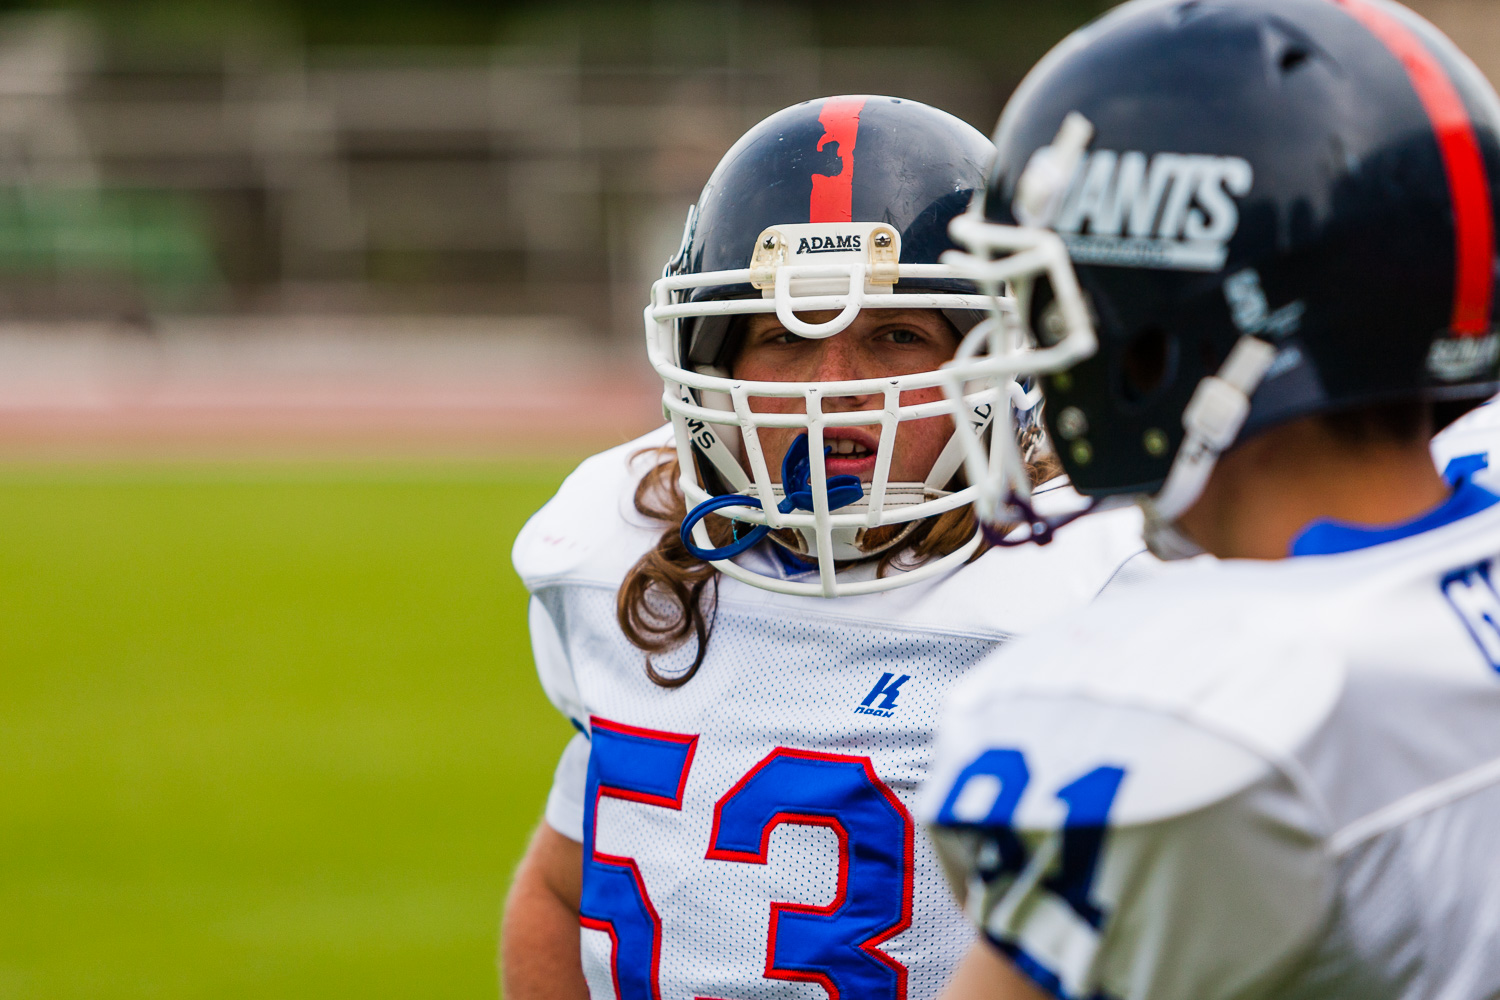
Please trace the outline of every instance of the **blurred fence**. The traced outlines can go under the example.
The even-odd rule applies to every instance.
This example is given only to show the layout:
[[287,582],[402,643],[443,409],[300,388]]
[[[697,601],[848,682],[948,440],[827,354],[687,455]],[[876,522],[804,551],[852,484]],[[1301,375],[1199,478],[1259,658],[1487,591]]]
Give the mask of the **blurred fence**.
[[719,157],[746,127],[780,107],[827,92],[874,89],[993,115],[1000,98],[964,60],[936,49],[821,50],[793,34],[722,66],[675,61],[667,50],[638,66],[587,60],[580,45],[327,48],[240,42],[217,50],[124,52],[95,23],[75,13],[11,15],[0,22],[0,453],[48,454],[145,448],[215,453],[256,442],[272,447],[514,450],[544,442],[603,443],[628,438],[657,420],[652,381],[639,355],[640,313],[648,285],[679,240],[685,212]]
[[829,91],[868,89],[981,109],[991,119],[1001,95],[983,95],[984,79],[949,52],[915,49],[827,51],[794,43],[746,56],[744,66],[590,66],[569,48],[293,49],[225,50],[217,61],[131,63],[111,54],[89,22],[76,15],[16,15],[0,23],[0,312],[15,318],[89,317],[144,322],[162,313],[411,312],[568,315],[588,329],[635,337],[644,290],[680,237],[683,216],[716,160],[745,128],[778,108]]
[[[723,151],[752,123],[793,102],[838,92],[891,93],[944,107],[988,131],[1015,81],[1052,35],[1017,42],[1012,64],[977,57],[973,46],[910,43],[893,30],[880,45],[830,46],[793,4],[770,18],[739,2],[717,5],[718,20],[661,16],[647,50],[611,51],[608,24],[530,44],[354,47],[297,45],[274,33],[226,34],[217,47],[127,46],[79,12],[9,14],[0,23],[0,450],[167,439],[204,443],[312,428],[339,441],[362,435],[383,442],[414,426],[418,447],[453,439],[497,443],[523,426],[580,428],[580,402],[606,394],[619,418],[600,441],[626,437],[655,420],[654,389],[638,348],[646,289],[678,242],[685,213]],[[1416,0],[1494,78],[1500,75],[1500,1]],[[1038,8],[1011,3],[1015,35],[1037,31]],[[911,10],[935,19],[943,5]]]
[[[578,46],[313,49],[287,44],[225,44],[220,51],[122,53],[98,27],[80,14],[11,14],[0,21],[0,316],[13,319],[87,318],[145,323],[162,314],[409,313],[569,316],[585,329],[635,338],[645,286],[677,243],[684,213],[719,156],[746,127],[782,106],[830,92],[887,92],[944,106],[988,130],[1002,105],[1012,68],[979,67],[956,48],[819,48],[809,29],[792,27],[710,66],[669,48],[637,66],[584,59]],[[1418,0],[1417,6],[1450,30],[1492,76],[1500,74],[1500,4],[1492,0]]]

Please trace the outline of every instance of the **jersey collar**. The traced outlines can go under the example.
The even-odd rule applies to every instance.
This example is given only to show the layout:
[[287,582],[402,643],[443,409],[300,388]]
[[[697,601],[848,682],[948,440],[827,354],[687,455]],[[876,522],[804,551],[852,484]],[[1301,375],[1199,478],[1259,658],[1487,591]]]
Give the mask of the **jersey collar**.
[[798,555],[785,547],[768,540],[764,544],[768,547],[787,575],[791,577],[802,575],[817,569],[817,563],[803,559]]
[[1363,549],[1413,536],[1444,526],[1480,512],[1500,502],[1500,498],[1466,478],[1460,482],[1449,498],[1437,507],[1413,519],[1398,524],[1381,527],[1364,526],[1330,519],[1317,520],[1308,525],[1291,543],[1289,555],[1293,557],[1337,554]]

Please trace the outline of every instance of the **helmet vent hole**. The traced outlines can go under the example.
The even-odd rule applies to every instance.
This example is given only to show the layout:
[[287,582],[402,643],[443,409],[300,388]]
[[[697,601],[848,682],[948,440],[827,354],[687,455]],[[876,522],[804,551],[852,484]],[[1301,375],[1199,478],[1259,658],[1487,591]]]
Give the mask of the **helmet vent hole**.
[[1176,366],[1176,342],[1160,326],[1151,326],[1138,331],[1126,346],[1121,356],[1121,387],[1125,399],[1131,403],[1140,404],[1150,399],[1170,381]]
[[1203,4],[1198,0],[1185,0],[1176,5],[1172,10],[1175,20],[1178,25],[1184,24],[1193,19],[1209,12],[1203,9]]
[[1280,67],[1283,73],[1289,73],[1306,63],[1310,57],[1310,53],[1305,49],[1294,47],[1284,52],[1280,60]]

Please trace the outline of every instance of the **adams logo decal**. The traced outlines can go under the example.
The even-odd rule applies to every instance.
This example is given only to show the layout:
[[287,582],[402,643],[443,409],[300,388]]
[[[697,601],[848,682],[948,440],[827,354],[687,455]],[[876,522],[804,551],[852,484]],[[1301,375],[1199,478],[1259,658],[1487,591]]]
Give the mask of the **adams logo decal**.
[[796,255],[854,251],[862,251],[862,237],[859,233],[851,235],[838,235],[801,237],[796,251]]
[[1250,162],[1237,157],[1159,153],[1149,157],[1146,153],[1097,150],[1084,156],[1054,226],[1078,263],[1177,270],[1216,271],[1223,267],[1241,216],[1236,200],[1249,194],[1255,177]]

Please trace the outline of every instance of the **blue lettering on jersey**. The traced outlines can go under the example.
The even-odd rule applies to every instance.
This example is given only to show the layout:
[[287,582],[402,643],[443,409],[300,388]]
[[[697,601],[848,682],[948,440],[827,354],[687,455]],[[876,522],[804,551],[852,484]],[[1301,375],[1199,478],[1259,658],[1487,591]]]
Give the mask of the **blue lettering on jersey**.
[[[1072,939],[1074,951],[1095,950],[1107,914],[1091,895],[1109,824],[1109,815],[1127,771],[1120,766],[1106,765],[1096,767],[1053,793],[1066,807],[1052,873],[1022,890],[1028,894],[1038,888],[1063,900],[1082,921],[1082,926],[1055,925],[1046,932],[1053,950],[1065,936]],[[935,825],[979,834],[983,838],[975,854],[971,873],[988,885],[1005,879],[1013,887],[1035,858],[1013,824],[1014,815],[1032,777],[1021,749],[993,748],[984,751],[958,774],[934,820]],[[981,932],[1012,959],[1019,970],[1059,1000],[1081,1000],[1066,990],[1059,974],[1026,950],[1024,927],[1020,939],[985,925]],[[1091,994],[1089,1000],[1105,1000],[1103,992]]]
[[617,1000],[660,1000],[659,971],[662,940],[662,922],[647,892],[639,867],[633,859],[599,852],[595,844],[599,800],[606,796],[680,812],[698,737],[631,727],[595,717],[592,721],[592,734],[585,798],[582,888],[578,917],[582,927],[607,932],[611,940],[611,963]]
[[[892,716],[896,708],[901,686],[910,679],[910,675],[903,675],[898,678],[888,672],[883,674],[863,700],[854,710],[858,714],[867,714],[885,717]],[[877,699],[881,699],[878,707],[874,704]]]
[[778,747],[716,804],[707,859],[765,865],[772,829],[784,823],[824,826],[837,834],[840,853],[837,897],[827,906],[777,902],[771,904],[766,979],[818,983],[833,1000],[905,1000],[907,969],[879,947],[910,926],[914,861],[913,822],[899,798],[879,779],[869,759]]
[[1441,585],[1444,594],[1493,670],[1500,671],[1500,600],[1491,578],[1491,562],[1487,560],[1478,564],[1453,571],[1444,577]]
[[[906,996],[907,967],[879,949],[910,926],[915,866],[913,821],[898,796],[878,777],[870,758],[777,747],[723,795],[715,807],[706,860],[766,865],[772,829],[784,823],[820,826],[834,831],[839,843],[837,899],[825,906],[772,902],[765,978],[820,983],[830,998],[900,1000]],[[581,927],[610,935],[610,967],[616,1000],[663,1000],[660,972],[664,925],[635,858],[601,852],[597,847],[600,801],[608,797],[680,813],[699,736],[644,729],[594,717],[585,800],[582,890],[579,913]]]
[[1446,465],[1442,473],[1443,477],[1450,485],[1456,487],[1461,481],[1471,478],[1475,473],[1489,469],[1488,453],[1482,452],[1454,457]]

